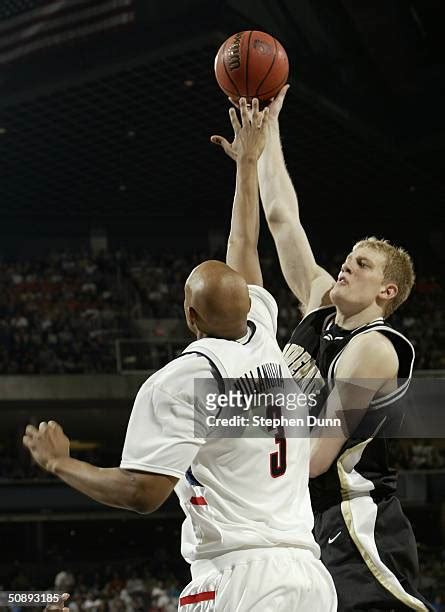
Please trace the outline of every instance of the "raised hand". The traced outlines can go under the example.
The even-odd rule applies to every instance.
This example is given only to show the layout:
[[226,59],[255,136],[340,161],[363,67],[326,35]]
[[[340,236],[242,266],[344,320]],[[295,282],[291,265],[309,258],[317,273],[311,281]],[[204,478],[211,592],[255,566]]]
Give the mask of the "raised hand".
[[[280,112],[282,108],[286,94],[290,86],[289,84],[286,84],[280,91],[275,98],[272,99],[272,100],[266,108],[269,108],[270,121],[277,120]],[[234,98],[228,97],[229,101],[237,108],[241,108],[239,104]]]
[[62,457],[68,457],[70,442],[68,438],[64,433],[62,427],[54,421],[41,422],[38,429],[32,425],[27,425],[23,439],[23,444],[30,452],[35,462],[45,470],[50,471],[53,460]]
[[290,86],[288,83],[280,91],[270,104],[268,105],[270,116],[271,121],[279,119],[278,118],[283,105],[286,94]]
[[230,108],[229,113],[230,119],[234,132],[234,139],[231,144],[223,136],[211,136],[211,142],[222,147],[227,155],[236,161],[244,157],[258,160],[264,148],[266,140],[266,130],[269,118],[269,109],[267,108],[260,112],[258,99],[254,98],[252,101],[252,107],[251,112],[248,108],[247,103],[245,98],[241,98],[239,104],[241,119],[240,123],[235,108]]

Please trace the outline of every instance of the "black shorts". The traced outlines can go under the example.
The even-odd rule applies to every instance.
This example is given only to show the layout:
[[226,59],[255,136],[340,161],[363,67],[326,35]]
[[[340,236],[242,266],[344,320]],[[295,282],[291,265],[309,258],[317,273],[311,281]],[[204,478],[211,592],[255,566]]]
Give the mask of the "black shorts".
[[388,612],[395,610],[435,610],[417,591],[418,563],[416,543],[410,523],[403,513],[398,498],[392,497],[376,502],[368,495],[340,504],[333,506],[322,512],[314,512],[315,516],[314,535],[321,549],[322,560],[332,576],[337,590],[339,612],[384,610]]

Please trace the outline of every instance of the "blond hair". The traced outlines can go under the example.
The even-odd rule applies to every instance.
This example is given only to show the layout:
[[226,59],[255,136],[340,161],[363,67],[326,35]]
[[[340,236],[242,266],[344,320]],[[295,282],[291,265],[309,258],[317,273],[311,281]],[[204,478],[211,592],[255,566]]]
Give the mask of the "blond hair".
[[415,281],[415,275],[413,263],[409,254],[403,248],[392,245],[388,240],[375,238],[377,237],[373,236],[359,241],[354,245],[353,250],[360,247],[368,247],[384,255],[386,259],[386,263],[384,267],[384,281],[388,282],[392,281],[397,285],[398,289],[397,295],[389,301],[386,307],[385,316],[388,317],[408,298]]

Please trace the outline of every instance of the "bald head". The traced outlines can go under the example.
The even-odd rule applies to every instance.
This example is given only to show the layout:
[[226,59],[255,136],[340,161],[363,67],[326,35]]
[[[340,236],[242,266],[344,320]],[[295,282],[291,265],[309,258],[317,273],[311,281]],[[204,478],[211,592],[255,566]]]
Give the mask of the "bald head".
[[247,331],[247,315],[250,309],[250,300],[247,285],[243,277],[223,262],[210,260],[202,263],[195,268],[187,279],[185,286],[185,301],[184,305],[188,326],[196,335],[210,336],[235,340],[243,336]]

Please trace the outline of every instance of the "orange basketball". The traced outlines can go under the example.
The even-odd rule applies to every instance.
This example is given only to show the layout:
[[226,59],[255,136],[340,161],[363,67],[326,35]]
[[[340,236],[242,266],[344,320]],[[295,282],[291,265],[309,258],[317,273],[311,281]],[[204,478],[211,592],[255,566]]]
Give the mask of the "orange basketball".
[[270,35],[259,31],[244,31],[233,35],[224,42],[219,49],[215,59],[215,73],[218,84],[226,95],[236,100],[245,96],[249,102],[255,96],[265,103],[275,96],[286,83],[288,79],[289,67],[287,54],[280,42]]

